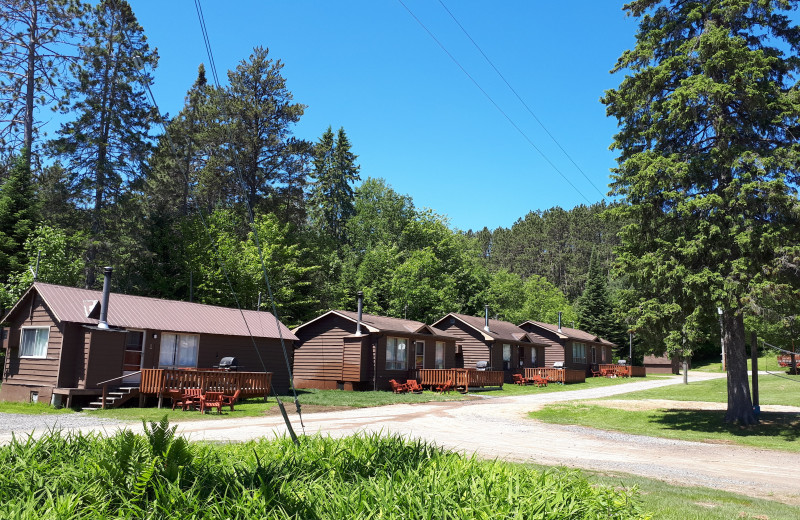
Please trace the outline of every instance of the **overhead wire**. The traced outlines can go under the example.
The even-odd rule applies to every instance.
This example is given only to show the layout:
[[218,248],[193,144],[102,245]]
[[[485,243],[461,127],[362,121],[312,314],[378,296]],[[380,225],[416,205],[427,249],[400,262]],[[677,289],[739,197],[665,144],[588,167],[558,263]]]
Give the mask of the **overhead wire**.
[[397,0],[441,49],[483,94],[489,101],[506,119],[528,143],[562,178],[568,184],[590,205],[591,202],[544,153],[533,141],[516,123],[498,104],[487,92],[449,51],[441,42],[402,0]]
[[[226,282],[233,297],[262,368],[266,371],[266,365],[260,352],[229,275],[229,270],[220,251],[210,231],[210,227],[199,204],[195,203],[202,224],[225,278]],[[256,242],[262,267],[269,294],[272,302],[273,311],[280,342],[287,365],[290,385],[294,395],[295,403],[303,431],[305,431],[300,408],[293,382],[293,378],[280,323],[263,260],[263,254],[258,239],[258,233],[253,222],[252,209],[247,201],[248,213]],[[158,121],[164,130],[164,134],[171,152],[175,158],[180,158],[170,134],[169,129],[163,119],[157,102],[150,86],[150,78],[143,73],[144,63],[137,57],[133,57],[137,62],[136,73],[141,78],[151,103],[159,115]],[[272,391],[275,396],[280,408],[289,433],[294,443],[298,444],[299,442],[279,396],[271,382]],[[200,16],[205,42],[207,35],[200,5],[196,0],[196,6]],[[122,31],[124,37],[132,48],[132,42],[130,36],[123,26]],[[188,186],[190,182],[187,172],[180,170]],[[215,65],[211,65],[214,78],[219,88]],[[210,41],[205,46],[213,64],[213,57],[210,53]],[[116,0],[112,0],[116,8],[118,8]]]
[[[303,430],[305,432],[301,408],[293,381],[293,374],[280,323],[277,308],[265,264],[257,227],[255,222],[253,209],[246,191],[246,185],[242,176],[238,156],[234,154],[235,167],[234,172],[244,193],[244,199],[248,214],[249,223],[251,227],[259,257],[260,264],[275,320],[280,342],[284,357],[295,406]],[[207,54],[212,68],[212,73],[217,89],[221,87],[214,62],[213,52],[204,17],[200,0],[195,0],[195,5]],[[292,440],[297,444],[298,441],[282,402],[278,394],[273,387],[273,391]],[[259,353],[259,358],[266,372],[266,368]]]
[[562,152],[597,192],[600,194],[601,198],[605,199],[605,195],[601,191],[549,130],[515,89],[464,27],[442,0],[438,0],[440,4],[486,61],[497,74],[527,111]]
[[[777,352],[790,355],[794,353],[797,357],[797,362],[800,363],[800,352],[795,352],[788,350],[786,350],[771,344],[762,339],[761,340],[762,345],[767,347]],[[765,372],[770,375],[781,378],[798,383],[800,383],[799,379],[790,378],[780,374],[771,372],[765,367]]]

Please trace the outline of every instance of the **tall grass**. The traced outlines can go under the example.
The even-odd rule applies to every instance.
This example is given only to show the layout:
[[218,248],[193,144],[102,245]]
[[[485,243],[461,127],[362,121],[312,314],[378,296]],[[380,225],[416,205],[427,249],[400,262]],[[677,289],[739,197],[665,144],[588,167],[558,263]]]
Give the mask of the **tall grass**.
[[15,439],[0,450],[0,510],[10,518],[36,519],[177,518],[185,519],[250,518],[289,519],[393,518],[433,519],[495,518],[520,519],[644,519],[635,491],[592,485],[579,473],[566,470],[539,471],[522,465],[482,461],[448,452],[423,442],[375,435],[335,439],[316,437],[302,438],[299,448],[286,439],[231,445],[191,444],[174,435],[175,430],[164,421],[148,425],[145,436],[124,432],[110,438],[53,431],[39,439]]

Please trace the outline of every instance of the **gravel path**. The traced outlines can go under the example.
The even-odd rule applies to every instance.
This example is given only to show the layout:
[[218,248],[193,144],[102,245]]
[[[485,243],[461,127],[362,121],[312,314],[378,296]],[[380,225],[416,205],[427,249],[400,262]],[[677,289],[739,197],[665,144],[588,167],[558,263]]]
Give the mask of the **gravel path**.
[[[800,506],[800,454],[715,444],[664,439],[598,430],[576,426],[551,425],[528,419],[526,413],[547,403],[577,399],[596,399],[644,389],[680,383],[681,378],[669,378],[593,389],[476,400],[397,405],[304,415],[305,434],[318,433],[338,437],[361,433],[397,434],[428,440],[444,447],[487,458],[584,468],[593,470],[630,473],[688,486],[705,486]],[[220,441],[239,441],[283,435],[286,431],[280,416],[259,418],[227,419],[178,423],[178,431],[193,440]],[[101,424],[77,424],[82,431],[112,432],[120,426],[139,431],[142,425],[132,424],[120,425],[112,420]],[[723,376],[716,374],[691,373],[691,381]],[[300,420],[293,414],[292,421],[295,431],[301,432]],[[9,436],[0,429],[0,443]]]
[[84,413],[39,415],[4,413],[0,412],[0,439],[4,440],[10,437],[11,433],[23,434],[33,431],[39,432],[49,430],[54,428],[71,429],[103,426],[112,427],[123,423],[116,420],[93,417]]

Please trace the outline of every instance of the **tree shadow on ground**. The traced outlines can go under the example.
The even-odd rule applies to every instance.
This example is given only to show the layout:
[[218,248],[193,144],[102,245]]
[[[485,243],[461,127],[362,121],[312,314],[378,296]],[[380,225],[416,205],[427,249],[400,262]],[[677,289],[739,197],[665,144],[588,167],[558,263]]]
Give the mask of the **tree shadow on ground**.
[[720,434],[725,433],[738,437],[778,437],[788,442],[792,442],[800,439],[800,414],[793,412],[761,412],[759,419],[759,424],[751,426],[741,426],[724,422],[725,410],[691,410],[669,409],[650,420],[666,429]]

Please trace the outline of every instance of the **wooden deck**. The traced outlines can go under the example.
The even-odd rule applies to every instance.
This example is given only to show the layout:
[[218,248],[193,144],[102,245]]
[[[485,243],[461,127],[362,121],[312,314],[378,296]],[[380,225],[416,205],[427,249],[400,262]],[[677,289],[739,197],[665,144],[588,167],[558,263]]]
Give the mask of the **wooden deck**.
[[585,372],[581,370],[569,369],[543,368],[524,368],[524,377],[528,378],[532,378],[535,376],[546,378],[549,382],[565,384],[574,383],[581,383],[585,382],[586,376]]
[[411,378],[416,378],[423,387],[431,387],[445,383],[449,380],[453,381],[455,387],[467,389],[471,387],[475,388],[480,387],[502,387],[504,382],[504,372],[500,371],[479,371],[475,369],[421,369],[412,371]]
[[610,377],[612,376],[617,377],[646,377],[646,367],[614,364],[601,364],[597,366],[601,372]]
[[141,374],[140,393],[146,395],[159,395],[168,390],[181,390],[191,388],[199,388],[205,391],[219,391],[231,394],[237,390],[241,390],[241,396],[248,397],[268,396],[271,390],[271,372],[240,372],[222,371],[210,369],[143,369]]

